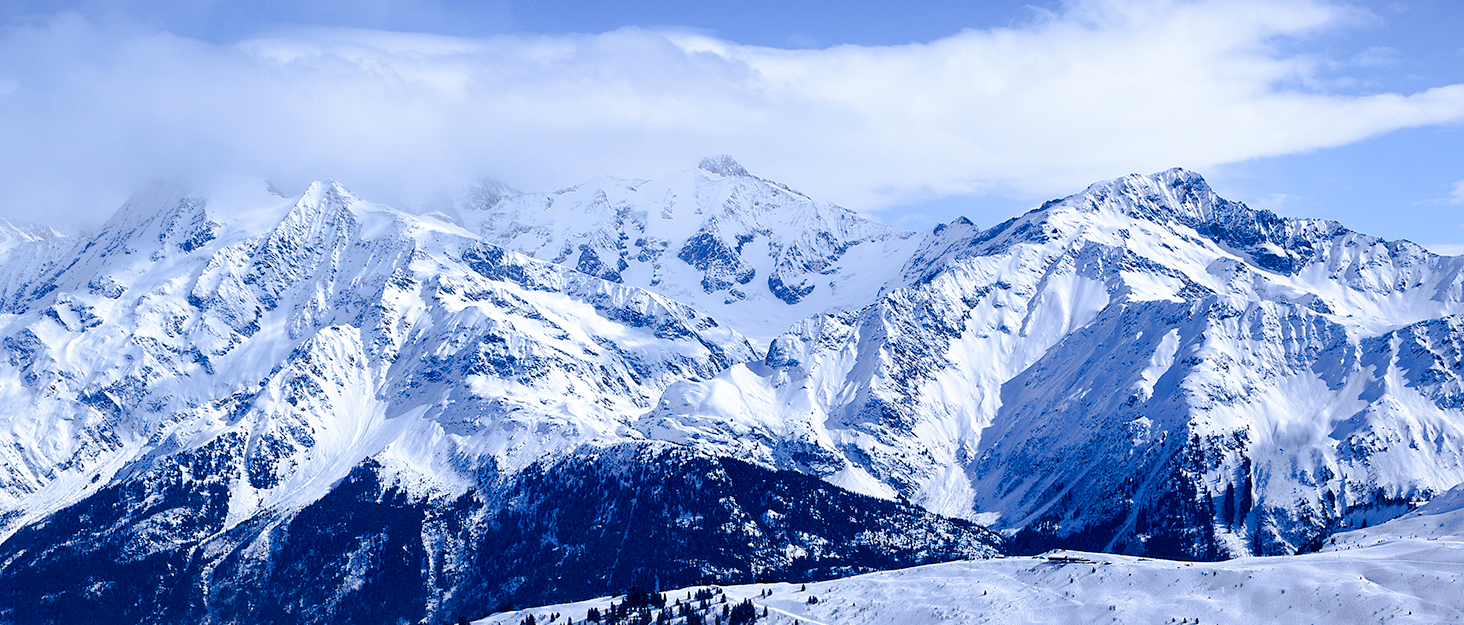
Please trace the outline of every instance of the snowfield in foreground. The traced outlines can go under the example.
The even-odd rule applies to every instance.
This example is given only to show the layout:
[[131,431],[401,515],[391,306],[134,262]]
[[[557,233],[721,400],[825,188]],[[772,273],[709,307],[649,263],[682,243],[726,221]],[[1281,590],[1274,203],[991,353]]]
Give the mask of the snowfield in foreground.
[[[1319,553],[1292,556],[1250,557],[1214,563],[1193,563],[1071,551],[971,562],[944,563],[810,584],[756,584],[723,588],[730,606],[750,597],[761,612],[768,607],[768,624],[845,625],[915,623],[1289,623],[1464,623],[1464,596],[1457,583],[1464,571],[1464,489],[1455,489],[1426,507],[1375,528],[1339,534]],[[477,623],[517,625],[530,613],[542,624],[554,612],[580,623],[591,606],[607,609],[611,597],[495,615]],[[667,592],[668,600],[683,599],[695,588]]]

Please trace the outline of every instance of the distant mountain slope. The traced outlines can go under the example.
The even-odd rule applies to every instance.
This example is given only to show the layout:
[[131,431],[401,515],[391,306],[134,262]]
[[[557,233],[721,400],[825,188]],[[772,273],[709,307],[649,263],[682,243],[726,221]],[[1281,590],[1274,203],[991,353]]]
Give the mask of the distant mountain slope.
[[488,184],[471,194],[459,216],[466,227],[491,243],[619,283],[638,286],[694,306],[764,343],[807,315],[867,305],[913,249],[913,233],[866,219],[844,208],[811,199],[780,184],[753,176],[728,156],[704,159],[698,168],[649,181],[603,178],[551,193],[523,193]]
[[1285,219],[1218,198],[1194,173],[1174,170],[1105,182],[983,232],[962,219],[929,233],[891,286],[867,309],[810,318],[773,342],[763,362],[732,367],[711,381],[677,383],[637,426],[650,435],[820,475],[861,492],[905,497],[941,513],[986,520],[1015,534],[1018,550],[1037,551],[1056,546],[1191,558],[1290,552],[1341,526],[1384,519],[1464,480],[1464,404],[1460,404],[1459,313],[1464,311],[1464,258],[1436,256],[1411,243],[1381,241],[1324,221]]

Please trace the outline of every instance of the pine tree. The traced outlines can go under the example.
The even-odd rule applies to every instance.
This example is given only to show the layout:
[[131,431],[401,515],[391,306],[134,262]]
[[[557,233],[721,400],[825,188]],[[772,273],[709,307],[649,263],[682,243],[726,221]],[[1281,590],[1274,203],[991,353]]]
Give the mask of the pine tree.
[[743,601],[731,609],[728,617],[728,625],[746,625],[752,623],[756,620],[757,616],[756,608],[749,598]]

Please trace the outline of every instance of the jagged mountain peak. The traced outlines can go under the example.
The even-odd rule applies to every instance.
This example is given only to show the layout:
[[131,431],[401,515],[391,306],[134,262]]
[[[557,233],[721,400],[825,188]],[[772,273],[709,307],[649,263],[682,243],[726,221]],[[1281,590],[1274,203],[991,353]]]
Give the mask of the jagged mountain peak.
[[[896,280],[868,307],[804,322],[774,341],[763,363],[731,368],[713,380],[678,384],[641,423],[649,432],[808,472],[873,495],[899,493],[936,511],[1005,524],[1030,550],[1065,544],[1202,558],[1293,550],[1339,519],[1371,518],[1464,478],[1464,431],[1443,425],[1458,408],[1454,325],[1436,320],[1464,312],[1464,258],[1433,256],[1410,244],[1367,237],[1323,220],[1287,219],[1220,198],[1197,174],[1179,169],[1107,181],[984,230],[960,219],[927,232]],[[1168,533],[1151,520],[1161,514],[1172,527],[1194,528],[1214,513],[1201,498],[1221,500],[1231,491],[1228,521],[1214,532]],[[1377,449],[1380,440],[1403,440],[1407,431],[1448,432],[1416,447]],[[1365,455],[1392,466],[1438,466],[1438,470],[1377,472]],[[1113,463],[1103,479],[1085,475],[1093,458]],[[1358,413],[1356,427],[1337,424]]]
[[133,195],[93,233],[64,240],[70,248],[53,254],[54,261],[19,270],[6,277],[17,285],[8,302],[13,311],[46,304],[55,293],[84,291],[116,296],[139,275],[153,271],[158,263],[189,263],[195,252],[210,253],[242,244],[253,237],[264,237],[265,244],[292,262],[306,262],[316,249],[304,238],[313,236],[317,242],[351,236],[351,229],[359,227],[357,213],[378,215],[373,221],[390,222],[409,217],[390,208],[363,202],[337,181],[314,182],[299,196],[284,198],[274,194],[265,180],[230,180],[211,188],[195,189],[178,182],[157,182]]
[[33,223],[15,223],[0,217],[0,255],[19,245],[44,240],[62,238],[66,236],[53,228]]
[[[1207,293],[1238,293],[1246,297],[1295,299],[1310,291],[1323,300],[1318,310],[1337,310],[1357,306],[1372,309],[1377,302],[1360,293],[1403,293],[1428,283],[1426,265],[1454,263],[1408,241],[1389,241],[1355,232],[1331,220],[1286,217],[1222,198],[1197,173],[1177,168],[1149,175],[1132,175],[1096,183],[1082,192],[1053,201],[985,230],[954,222],[931,231],[901,271],[901,280],[888,288],[921,284],[969,259],[987,257],[1018,249],[1079,257],[1098,254],[1121,264],[1140,263],[1183,283],[1176,289],[1138,288],[1144,297],[1182,298]],[[1415,291],[1399,300],[1435,299],[1441,301],[1456,299],[1457,282],[1444,281],[1441,294]],[[1433,312],[1404,313],[1392,327],[1425,318]],[[1365,315],[1385,319],[1397,313],[1369,309]],[[1340,292],[1318,284],[1340,282],[1348,288]]]
[[724,176],[732,176],[749,177],[750,175],[745,168],[736,161],[732,156],[725,154],[703,158],[698,164],[698,168],[702,170]]
[[[137,197],[32,288],[31,306],[0,316],[0,389],[12,409],[0,415],[0,622],[30,604],[43,619],[86,620],[78,610],[166,621],[299,622],[439,620],[545,594],[548,575],[577,584],[552,591],[597,595],[628,584],[784,575],[817,576],[995,554],[1001,542],[971,523],[940,518],[912,506],[851,495],[803,474],[779,474],[646,437],[633,424],[674,382],[709,378],[758,354],[728,325],[663,295],[505,249],[459,227],[368,203],[334,182],[320,182],[296,196],[241,203],[170,190]],[[675,188],[697,200],[701,190],[746,208],[740,178],[727,186]],[[90,599],[48,603],[85,571]],[[826,206],[791,206],[791,219],[836,212]],[[788,250],[820,250],[798,239],[779,239]],[[187,588],[202,592],[165,595],[156,589]]]
[[1285,275],[1294,275],[1307,265],[1327,259],[1329,244],[1344,237],[1354,238],[1353,244],[1384,245],[1389,255],[1413,257],[1429,255],[1422,247],[1406,241],[1389,242],[1350,231],[1341,224],[1331,220],[1285,217],[1264,209],[1257,209],[1220,197],[1199,174],[1178,167],[1146,176],[1135,174],[1094,184],[1081,193],[1044,204],[1038,211],[1045,214],[1066,209],[1122,215],[1170,227],[1178,226],[1188,229],[1245,258],[1261,269]]
[[1180,167],[1146,175],[1133,174],[1094,183],[1082,191],[1066,197],[1047,201],[1040,206],[993,229],[998,231],[1008,224],[1026,221],[1046,221],[1058,215],[1077,213],[1093,215],[1119,216],[1142,220],[1161,225],[1175,223],[1203,231],[1218,228],[1235,229],[1239,224],[1258,223],[1267,226],[1289,221],[1304,223],[1324,224],[1330,228],[1341,227],[1333,222],[1322,220],[1282,218],[1267,210],[1250,208],[1244,204],[1220,197],[1200,174]]
[[467,195],[460,213],[463,226],[491,243],[611,281],[640,286],[707,311],[761,342],[770,339],[806,315],[864,305],[895,272],[916,242],[913,233],[876,222],[834,204],[815,201],[780,184],[750,175],[729,156],[705,158],[699,166],[651,180],[626,180],[604,177],[551,193],[520,193],[486,185]]
[[[76,242],[66,258],[22,284],[26,299],[1,318],[0,375],[18,381],[5,392],[34,399],[30,413],[0,413],[0,463],[13,469],[0,477],[0,520],[9,511],[42,512],[88,492],[87,478],[108,479],[122,463],[150,461],[234,434],[248,443],[239,451],[249,486],[234,507],[245,516],[262,507],[307,502],[353,463],[394,446],[413,464],[445,463],[443,477],[487,466],[507,470],[599,436],[618,438],[630,416],[649,407],[664,386],[687,377],[707,377],[756,353],[737,332],[681,303],[498,248],[459,228],[364,201],[339,184],[326,180],[289,199],[262,192],[243,202],[157,188],[136,196],[96,233]],[[32,435],[66,439],[55,444],[35,444]]]
[[0,313],[21,307],[17,300],[22,299],[22,294],[35,277],[47,271],[56,262],[64,257],[66,250],[71,247],[73,238],[48,227],[31,224],[15,224],[0,218]]
[[[132,580],[204,580],[240,622],[261,604],[235,586],[278,572],[312,601],[343,602],[384,553],[411,553],[380,584],[427,574],[414,597],[511,596],[502,589],[458,585],[458,572],[615,568],[615,562],[542,559],[544,552],[577,553],[573,538],[592,533],[623,547],[625,531],[725,531],[768,538],[762,553],[794,567],[843,567],[803,531],[803,503],[835,492],[816,480],[999,527],[1024,551],[1064,545],[1193,558],[1293,551],[1336,528],[1384,519],[1464,479],[1464,261],[1347,231],[1332,222],[1283,218],[1220,198],[1199,175],[1180,169],[1107,181],[985,230],[963,218],[916,236],[753,176],[725,157],[653,180],[598,179],[549,193],[525,193],[487,182],[472,192],[453,223],[373,204],[326,180],[288,198],[262,187],[236,197],[159,188],[137,195],[96,233],[66,241],[64,254],[14,261],[44,240],[22,233],[6,260],[0,335],[0,390],[15,409],[0,415],[0,534],[23,537],[0,551],[0,589],[38,602],[85,556],[110,553]],[[934,520],[896,503],[855,499],[810,513],[870,537],[852,511],[883,522],[881,545],[955,544],[937,553],[978,554],[971,523]],[[135,555],[178,557],[134,576]],[[331,578],[321,585],[294,574],[307,561]],[[771,339],[765,356],[738,332],[746,328]],[[804,473],[776,476],[740,461]],[[709,517],[704,502],[737,503]],[[130,586],[107,596],[131,602]]]
[[495,179],[487,179],[480,182],[469,189],[463,203],[463,208],[471,210],[490,210],[495,207],[506,198],[521,195],[521,192],[505,183]]
[[[1150,211],[1148,215],[1167,213],[1173,215],[1203,221],[1213,217],[1216,205],[1229,204],[1217,195],[1201,175],[1192,171],[1177,167],[1147,175],[1135,173],[1109,180],[1095,183],[1083,191],[1058,201],[1060,203],[1075,199],[1080,201],[1088,200],[1088,207],[1096,208],[1111,196],[1120,195],[1135,200],[1134,204]],[[1142,211],[1138,216],[1146,216]]]
[[1147,175],[1135,173],[1112,179],[1094,183],[1079,193],[1046,202],[1031,212],[1042,213],[1052,210],[1075,209],[1088,212],[1105,211],[1123,214],[1160,223],[1177,220],[1188,225],[1229,221],[1254,217],[1258,213],[1266,213],[1220,197],[1200,173],[1176,167]]

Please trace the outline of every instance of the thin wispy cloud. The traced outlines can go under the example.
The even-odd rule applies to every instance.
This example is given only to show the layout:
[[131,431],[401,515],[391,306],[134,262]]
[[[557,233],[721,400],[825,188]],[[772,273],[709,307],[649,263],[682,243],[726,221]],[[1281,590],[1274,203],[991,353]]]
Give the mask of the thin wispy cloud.
[[1442,85],[1413,93],[1342,95],[1318,85],[1318,59],[1292,52],[1292,42],[1348,25],[1356,16],[1344,6],[1321,0],[1268,1],[1086,0],[1016,28],[965,31],[940,41],[902,46],[785,50],[741,45],[696,33],[625,29],[594,35],[465,38],[340,29],[279,32],[224,46],[156,32],[102,27],[72,15],[0,34],[0,213],[23,221],[94,220],[131,191],[158,177],[205,177],[223,172],[264,176],[285,189],[328,176],[383,201],[416,201],[489,175],[528,190],[554,188],[599,174],[646,177],[689,166],[708,153],[732,153],[755,173],[786,182],[814,196],[871,211],[921,198],[1001,189],[1040,194],[1071,192],[1096,179],[1178,165],[1194,168],[1341,145],[1398,129],[1464,120],[1464,85]]
[[[1464,179],[1454,183],[1452,190],[1448,196],[1421,200],[1413,203],[1414,205],[1443,204],[1464,204]],[[1461,224],[1461,228],[1464,228],[1464,224]]]
[[1432,244],[1425,247],[1434,253],[1449,256],[1459,256],[1464,255],[1464,244]]

